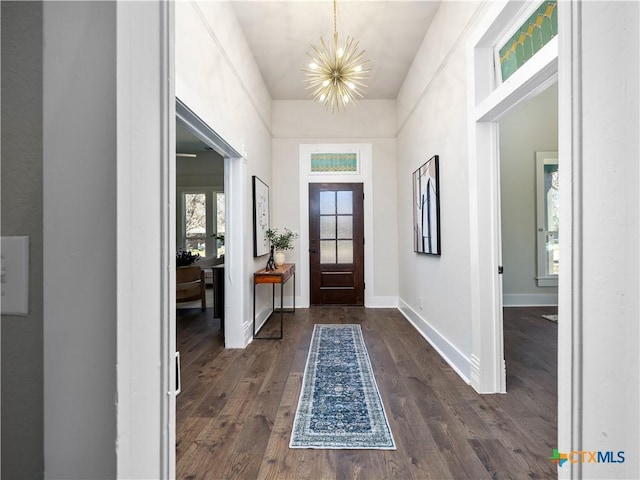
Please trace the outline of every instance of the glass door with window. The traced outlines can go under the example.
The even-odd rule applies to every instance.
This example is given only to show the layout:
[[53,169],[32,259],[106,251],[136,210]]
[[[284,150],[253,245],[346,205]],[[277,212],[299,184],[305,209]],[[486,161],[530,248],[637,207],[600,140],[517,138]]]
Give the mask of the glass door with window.
[[309,252],[310,266],[311,304],[328,304],[364,305],[364,227],[363,204],[363,185],[345,183],[331,184],[309,184]]

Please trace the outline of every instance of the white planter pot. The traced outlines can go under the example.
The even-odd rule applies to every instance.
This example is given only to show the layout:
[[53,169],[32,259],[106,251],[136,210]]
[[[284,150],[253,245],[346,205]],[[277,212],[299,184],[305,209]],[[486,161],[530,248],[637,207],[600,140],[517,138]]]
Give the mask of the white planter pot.
[[274,259],[276,266],[280,266],[285,263],[285,252],[281,250],[279,250],[275,252]]

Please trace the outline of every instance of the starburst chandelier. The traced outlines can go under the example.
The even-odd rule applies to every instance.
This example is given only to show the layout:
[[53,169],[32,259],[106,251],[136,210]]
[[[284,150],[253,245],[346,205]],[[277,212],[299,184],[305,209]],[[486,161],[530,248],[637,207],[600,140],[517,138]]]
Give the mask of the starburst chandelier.
[[324,105],[326,109],[332,112],[345,109],[347,105],[362,97],[366,85],[364,81],[368,76],[370,70],[364,68],[369,61],[364,58],[365,50],[358,51],[359,42],[348,36],[344,46],[339,46],[336,17],[337,13],[336,0],[333,0],[333,43],[327,42],[321,37],[319,48],[314,45],[310,45],[316,55],[307,54],[311,60],[307,68],[303,69],[306,74],[306,89],[311,91],[313,100]]

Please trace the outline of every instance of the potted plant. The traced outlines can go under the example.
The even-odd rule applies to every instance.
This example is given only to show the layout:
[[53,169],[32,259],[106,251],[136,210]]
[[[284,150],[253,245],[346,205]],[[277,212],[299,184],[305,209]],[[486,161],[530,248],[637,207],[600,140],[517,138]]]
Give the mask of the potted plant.
[[276,266],[281,266],[285,261],[285,251],[293,249],[293,240],[300,236],[286,227],[283,233],[278,233],[278,229],[269,229],[266,231],[266,235],[276,252],[274,258]]
[[192,254],[192,252],[188,250],[184,250],[180,249],[176,254],[176,267],[182,267],[189,266],[196,261],[200,259],[200,255],[196,253],[197,254]]

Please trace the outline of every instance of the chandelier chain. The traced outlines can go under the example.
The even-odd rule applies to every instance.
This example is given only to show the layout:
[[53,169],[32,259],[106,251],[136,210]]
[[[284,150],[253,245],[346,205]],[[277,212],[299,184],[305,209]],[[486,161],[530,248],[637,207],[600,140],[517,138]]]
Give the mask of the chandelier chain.
[[334,39],[337,43],[337,0],[333,0],[333,17],[334,35]]

